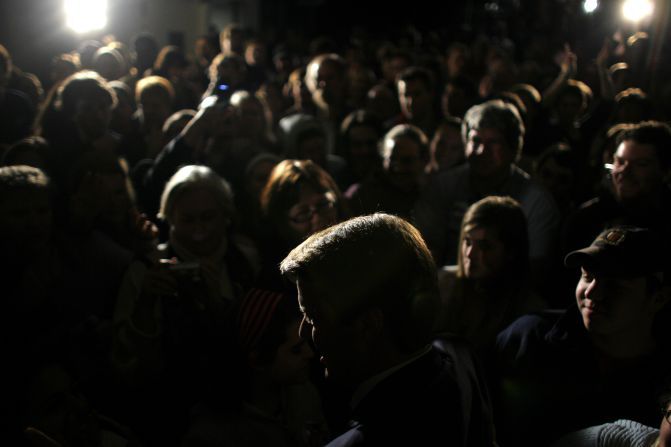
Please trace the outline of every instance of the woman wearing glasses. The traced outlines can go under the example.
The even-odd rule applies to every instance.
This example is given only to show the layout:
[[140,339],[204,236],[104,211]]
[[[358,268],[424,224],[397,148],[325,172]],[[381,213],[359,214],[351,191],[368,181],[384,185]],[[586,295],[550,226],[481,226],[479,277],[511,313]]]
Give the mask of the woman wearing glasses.
[[264,286],[273,290],[282,290],[282,282],[278,267],[279,262],[286,256],[288,252],[313,233],[324,229],[347,218],[349,214],[339,188],[329,174],[315,163],[309,160],[284,160],[273,169],[261,195],[261,207],[264,220],[264,233],[261,244],[262,260],[263,266],[261,280]]

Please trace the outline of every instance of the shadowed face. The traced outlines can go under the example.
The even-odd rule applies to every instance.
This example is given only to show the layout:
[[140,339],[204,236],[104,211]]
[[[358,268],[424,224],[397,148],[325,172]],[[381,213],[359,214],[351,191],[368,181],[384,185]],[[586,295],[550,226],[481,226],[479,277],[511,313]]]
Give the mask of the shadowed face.
[[112,103],[104,94],[99,96],[80,100],[77,105],[74,117],[74,121],[82,135],[88,141],[92,141],[104,135],[107,131],[112,115]]
[[[48,192],[46,191],[24,189],[12,191],[0,204],[0,239],[5,247],[10,247],[11,251],[28,259],[40,253],[48,244],[51,238],[52,230],[52,208]],[[11,249],[13,247],[17,250]]]
[[671,409],[671,403],[668,403],[664,409],[665,411],[665,418],[663,418],[660,426],[659,441],[658,447],[671,447],[671,416],[667,416]]
[[464,272],[466,278],[477,280],[483,280],[492,279],[498,277],[503,269],[506,260],[504,243],[499,239],[496,231],[489,228],[483,227],[472,226],[465,229],[463,240],[461,246],[461,253]]
[[303,315],[299,330],[300,338],[312,340],[319,357],[320,362],[325,369],[325,376],[330,380],[352,385],[359,383],[362,377],[367,355],[362,348],[356,326],[345,324],[338,315],[333,305],[335,291],[331,288],[327,288],[318,281],[306,281],[299,278],[297,282],[299,308]]
[[412,139],[407,137],[399,137],[385,141],[385,156],[383,162],[383,168],[387,172],[390,182],[399,189],[406,191],[411,191],[417,187],[423,170],[424,164],[422,161],[420,145]]
[[176,198],[170,220],[172,235],[190,251],[198,256],[206,256],[214,252],[221,244],[226,234],[228,222],[221,204],[217,202],[214,194],[205,188],[198,188],[186,191]]
[[431,113],[431,105],[432,97],[431,92],[421,80],[409,80],[407,81],[400,81],[398,84],[398,90],[399,100],[403,114],[410,120],[421,120]]
[[345,75],[340,71],[335,62],[327,60],[322,62],[318,66],[315,64],[310,64],[308,75],[311,76],[311,81],[308,85],[312,93],[313,100],[319,104],[324,104],[331,105],[342,101],[345,91]]
[[464,157],[464,147],[460,131],[451,126],[441,125],[436,131],[430,145],[432,161],[438,166],[439,170],[444,170],[454,166],[461,162]]
[[497,129],[491,128],[482,128],[480,129],[471,129],[468,134],[468,138],[466,144],[466,158],[471,168],[471,172],[475,177],[484,178],[494,176],[498,176],[509,169],[514,160],[514,150],[508,145],[502,132]]
[[296,320],[286,328],[285,341],[278,348],[273,362],[270,369],[270,373],[274,382],[284,384],[297,384],[304,383],[309,380],[309,361],[314,357],[314,353],[306,341],[299,336],[300,320]]

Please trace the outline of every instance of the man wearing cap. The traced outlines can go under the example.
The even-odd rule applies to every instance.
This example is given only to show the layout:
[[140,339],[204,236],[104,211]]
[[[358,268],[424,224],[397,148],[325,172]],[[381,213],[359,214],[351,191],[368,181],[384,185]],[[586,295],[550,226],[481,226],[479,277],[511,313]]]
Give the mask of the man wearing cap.
[[615,227],[602,232],[588,247],[569,253],[565,259],[566,267],[581,270],[575,293],[577,303],[555,318],[549,314],[523,316],[497,336],[498,382],[495,391],[495,414],[500,415],[497,427],[502,445],[547,445],[565,432],[622,418],[653,426],[658,423],[655,400],[658,388],[671,374],[671,352],[669,344],[668,304],[669,298],[668,262],[658,246],[658,237],[648,229],[633,227]]

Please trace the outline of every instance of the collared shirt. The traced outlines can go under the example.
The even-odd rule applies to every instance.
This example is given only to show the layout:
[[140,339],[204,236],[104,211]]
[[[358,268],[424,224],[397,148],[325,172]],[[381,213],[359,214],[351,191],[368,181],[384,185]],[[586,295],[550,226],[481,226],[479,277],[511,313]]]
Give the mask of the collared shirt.
[[350,404],[351,409],[355,409],[358,405],[372,389],[386,378],[407,365],[427,354],[431,351],[431,345],[426,345],[426,346],[414,354],[407,360],[384,371],[368,379],[359,385],[353,395]]

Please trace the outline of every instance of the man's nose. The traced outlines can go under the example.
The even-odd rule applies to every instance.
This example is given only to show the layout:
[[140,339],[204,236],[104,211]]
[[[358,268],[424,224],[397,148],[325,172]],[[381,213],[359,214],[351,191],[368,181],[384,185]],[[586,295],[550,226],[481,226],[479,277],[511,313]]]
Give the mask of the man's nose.
[[308,340],[310,337],[310,330],[311,326],[307,322],[305,317],[303,317],[300,323],[299,328],[299,336],[301,339]]
[[585,290],[584,294],[585,298],[586,298],[592,301],[599,301],[603,298],[602,287],[601,281],[595,278],[594,278]]

